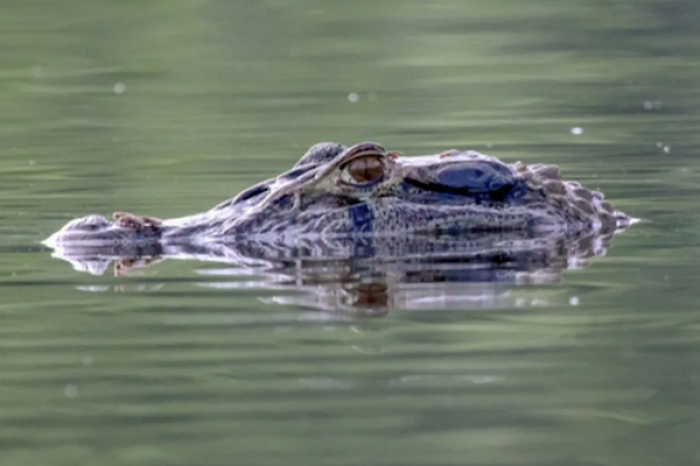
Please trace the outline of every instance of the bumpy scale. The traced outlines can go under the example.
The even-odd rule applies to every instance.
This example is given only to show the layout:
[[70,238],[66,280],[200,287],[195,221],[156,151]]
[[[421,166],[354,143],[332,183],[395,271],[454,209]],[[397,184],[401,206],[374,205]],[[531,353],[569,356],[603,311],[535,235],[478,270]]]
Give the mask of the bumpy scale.
[[434,155],[406,157],[385,150],[379,143],[365,142],[347,148],[337,143],[315,144],[290,171],[255,185],[204,213],[166,220],[120,212],[114,214],[112,221],[96,214],[71,221],[45,242],[50,246],[168,243],[189,243],[237,241],[249,237],[273,236],[291,243],[301,237],[337,237],[359,235],[434,234],[475,234],[485,232],[519,232],[528,237],[555,233],[564,237],[592,233],[606,234],[628,227],[631,218],[614,209],[600,192],[592,191],[573,181],[563,181],[557,166],[540,164],[528,165],[518,162],[509,165],[496,158],[472,151],[464,152],[453,150]]

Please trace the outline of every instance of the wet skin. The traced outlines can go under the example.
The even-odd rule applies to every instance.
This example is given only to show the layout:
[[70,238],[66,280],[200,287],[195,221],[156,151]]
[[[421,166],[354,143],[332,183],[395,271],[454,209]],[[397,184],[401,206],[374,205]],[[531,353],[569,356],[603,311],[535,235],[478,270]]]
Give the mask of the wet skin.
[[629,226],[630,218],[607,203],[602,194],[585,188],[576,182],[562,180],[557,166],[539,164],[527,166],[519,162],[508,164],[496,158],[471,151],[452,150],[433,155],[407,157],[388,151],[378,143],[364,142],[347,148],[337,143],[321,143],[314,146],[288,171],[253,186],[208,211],[190,216],[163,220],[155,217],[116,212],[111,220],[96,214],[71,221],[45,242],[51,246],[169,243],[228,242],[250,237],[272,237],[292,244],[299,237],[335,237],[365,235],[494,233],[499,232],[521,232],[525,235],[552,234],[567,236],[594,233],[606,234]]

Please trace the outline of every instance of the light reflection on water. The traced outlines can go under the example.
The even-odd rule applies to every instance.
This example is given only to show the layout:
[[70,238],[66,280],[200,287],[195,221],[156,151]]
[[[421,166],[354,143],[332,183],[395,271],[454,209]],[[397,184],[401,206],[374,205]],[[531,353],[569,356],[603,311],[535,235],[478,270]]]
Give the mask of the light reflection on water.
[[[260,299],[264,303],[298,307],[358,316],[386,316],[391,309],[458,309],[471,310],[555,304],[558,299],[531,297],[511,292],[517,287],[558,283],[564,270],[585,267],[589,259],[604,255],[614,235],[624,232],[623,227],[615,233],[582,235],[575,237],[552,235],[527,238],[522,233],[472,234],[441,236],[417,235],[306,239],[292,244],[252,238],[229,243],[185,244],[160,244],[149,247],[112,246],[58,247],[52,256],[68,261],[76,271],[99,275],[113,269],[115,276],[149,276],[148,270],[167,260],[209,261],[228,264],[225,268],[209,267],[195,272],[201,276],[234,278],[224,281],[197,280],[197,286],[220,290],[260,290],[283,293]],[[131,291],[161,289],[163,283],[131,286]],[[105,291],[104,286],[90,286],[88,291]],[[573,295],[567,300],[571,304],[579,300]],[[364,252],[354,255],[361,247]]]
[[[231,2],[99,3],[14,2],[3,7],[0,85],[0,253],[0,340],[0,440],[3,464],[311,464],[696,465],[699,389],[696,286],[698,247],[698,2],[687,1],[460,2],[447,0],[428,2]],[[606,254],[581,263],[560,258],[496,276],[492,268],[441,268],[427,260],[412,269],[400,261],[388,265],[306,264],[165,260],[120,276],[79,273],[38,244],[69,219],[92,212],[137,211],[172,217],[203,210],[292,164],[308,146],[321,140],[377,141],[408,154],[433,153],[454,147],[479,150],[509,161],[558,163],[567,177],[605,192],[615,206],[643,221],[615,239]]]

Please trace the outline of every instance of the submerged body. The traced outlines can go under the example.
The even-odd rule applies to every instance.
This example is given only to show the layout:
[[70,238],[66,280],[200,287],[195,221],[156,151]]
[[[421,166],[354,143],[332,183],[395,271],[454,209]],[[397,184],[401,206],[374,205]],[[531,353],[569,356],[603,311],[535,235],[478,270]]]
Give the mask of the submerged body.
[[229,242],[248,237],[287,238],[290,244],[302,237],[333,237],[422,233],[440,234],[518,232],[528,237],[544,234],[567,237],[593,233],[608,234],[629,225],[631,219],[608,204],[601,193],[586,189],[576,182],[561,180],[558,167],[551,165],[506,164],[495,158],[472,151],[464,152],[454,150],[428,156],[406,157],[387,151],[380,144],[365,142],[348,148],[336,143],[321,143],[313,146],[291,170],[248,189],[204,213],[166,220],[117,212],[112,220],[95,214],[71,221],[45,242],[52,247],[93,246],[125,244]]

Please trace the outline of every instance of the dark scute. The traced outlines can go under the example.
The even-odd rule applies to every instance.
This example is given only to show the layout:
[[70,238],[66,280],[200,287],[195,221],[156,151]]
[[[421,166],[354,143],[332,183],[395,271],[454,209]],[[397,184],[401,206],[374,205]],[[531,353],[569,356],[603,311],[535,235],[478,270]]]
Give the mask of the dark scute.
[[309,164],[301,165],[297,164],[293,169],[286,172],[279,176],[279,179],[284,180],[289,180],[297,178],[301,175],[308,172],[313,169],[317,168],[319,166],[316,164]]
[[244,202],[252,198],[265,193],[269,191],[269,187],[264,185],[259,185],[248,189],[242,192],[238,197],[236,201],[237,204]]
[[439,183],[447,187],[467,189],[477,191],[484,191],[488,190],[488,185],[490,181],[489,177],[484,176],[484,171],[478,168],[468,167],[470,168],[464,168],[454,167],[442,170],[439,174]]

